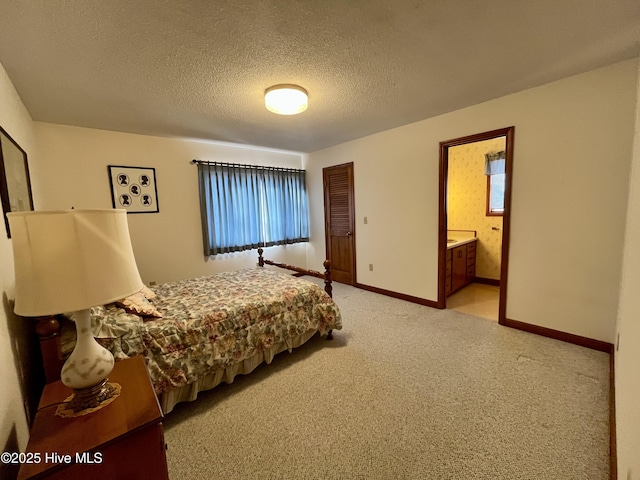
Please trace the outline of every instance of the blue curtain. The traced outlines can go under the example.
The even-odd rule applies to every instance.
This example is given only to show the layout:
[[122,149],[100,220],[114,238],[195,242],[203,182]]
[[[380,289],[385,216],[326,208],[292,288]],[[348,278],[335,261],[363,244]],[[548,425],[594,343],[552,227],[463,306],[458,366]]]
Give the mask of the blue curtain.
[[198,167],[204,252],[206,256],[267,246],[278,245],[308,241],[308,209],[305,176],[305,171],[253,166],[242,166],[229,164],[198,162]]
[[199,163],[198,165],[203,233],[204,252],[206,256],[255,248],[259,247],[262,243],[262,206],[259,170],[254,168],[233,168],[228,165]]
[[265,246],[280,245],[308,241],[308,213],[306,187],[305,172],[273,169],[265,171],[264,180],[265,209],[264,224],[264,238]]

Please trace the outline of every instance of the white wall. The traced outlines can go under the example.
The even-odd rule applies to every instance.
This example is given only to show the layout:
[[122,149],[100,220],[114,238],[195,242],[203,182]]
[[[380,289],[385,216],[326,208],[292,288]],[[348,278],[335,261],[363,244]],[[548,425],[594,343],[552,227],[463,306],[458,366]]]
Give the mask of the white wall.
[[[621,291],[617,331],[619,335],[619,349],[615,355],[616,393],[616,423],[618,454],[618,473],[620,479],[640,479],[640,401],[640,383],[639,379],[640,365],[640,189],[640,77],[637,86],[638,95],[636,109],[635,136],[626,230]],[[626,476],[631,469],[632,477]]]
[[[511,240],[508,288],[507,316],[511,319],[613,343],[620,276],[636,93],[637,58],[498,99],[309,154],[305,160],[310,186],[312,244],[309,249],[309,263],[317,264],[325,255],[322,204],[322,167],[354,161],[356,223],[357,279],[360,283],[435,301],[437,297],[439,142],[513,125],[515,129]],[[373,273],[367,269],[369,263],[375,264]],[[368,216],[368,225],[363,224],[363,216]]]
[[[24,373],[24,360],[21,356],[20,346],[24,342],[9,333],[15,333],[18,320],[13,314],[9,300],[12,300],[15,282],[11,241],[7,236],[3,219],[0,225],[0,285],[2,292],[2,302],[0,306],[0,393],[0,450],[18,447],[24,451],[28,440],[28,427],[23,403],[25,400],[21,383]],[[37,156],[35,152],[31,118],[14,88],[2,65],[0,65],[0,124],[27,153],[29,162],[33,163]],[[3,471],[10,473],[5,465],[0,464],[0,478]],[[37,183],[37,176],[32,176],[32,182]],[[38,197],[34,196],[34,201],[38,202]]]
[[[112,208],[108,169],[108,165],[118,165],[156,168],[159,213],[127,215],[135,255],[142,278],[146,282],[155,281],[159,283],[252,266],[258,261],[256,251],[219,255],[206,260],[203,253],[197,174],[197,167],[189,163],[192,159],[301,168],[302,155],[297,153],[190,140],[162,138],[35,122],[37,142],[44,155],[38,173],[48,180],[40,186],[41,209]],[[306,244],[290,246],[268,248],[265,254],[271,259],[306,267]]]

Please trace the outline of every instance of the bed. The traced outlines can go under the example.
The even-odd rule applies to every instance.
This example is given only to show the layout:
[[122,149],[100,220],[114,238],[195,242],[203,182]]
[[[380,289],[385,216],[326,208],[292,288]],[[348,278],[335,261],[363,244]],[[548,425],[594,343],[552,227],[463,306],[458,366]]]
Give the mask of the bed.
[[[170,412],[178,402],[195,400],[199,392],[213,388],[221,382],[231,383],[236,375],[249,373],[263,362],[270,363],[276,354],[301,346],[317,333],[332,338],[332,331],[342,329],[341,313],[332,299],[330,263],[326,260],[324,273],[266,260],[260,248],[258,267],[168,283],[148,288],[117,303],[92,308],[93,335],[120,360],[140,354],[144,355],[148,371],[164,413]],[[47,383],[59,379],[61,365],[75,345],[75,326],[62,315],[54,319],[42,319],[37,326]],[[300,277],[309,275],[324,279],[325,289]],[[264,268],[265,264],[296,271],[295,275]]]

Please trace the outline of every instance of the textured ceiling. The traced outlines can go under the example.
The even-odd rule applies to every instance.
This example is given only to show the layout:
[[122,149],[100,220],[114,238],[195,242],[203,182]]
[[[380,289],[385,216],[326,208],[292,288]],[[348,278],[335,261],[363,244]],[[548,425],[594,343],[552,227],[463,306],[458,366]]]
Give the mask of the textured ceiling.
[[[309,152],[457,109],[632,57],[639,54],[640,4],[637,0],[427,0],[225,0],[221,1],[149,0],[0,0],[0,60],[34,120],[141,134],[214,140]],[[308,111],[296,116],[278,116],[264,109],[263,90],[278,83],[298,83],[310,92]]]

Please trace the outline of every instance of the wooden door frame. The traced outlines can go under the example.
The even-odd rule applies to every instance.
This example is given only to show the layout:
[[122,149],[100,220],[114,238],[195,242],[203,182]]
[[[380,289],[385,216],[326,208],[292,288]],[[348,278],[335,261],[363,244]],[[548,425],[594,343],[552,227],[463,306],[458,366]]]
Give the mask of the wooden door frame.
[[353,272],[351,285],[355,286],[357,282],[356,255],[356,219],[355,215],[354,176],[354,162],[348,162],[343,164],[331,165],[322,168],[323,184],[324,212],[325,236],[325,249],[326,259],[331,260],[331,250],[329,234],[329,218],[327,208],[327,197],[328,193],[325,178],[325,170],[331,168],[338,168],[342,167],[346,168],[350,168],[351,173],[350,196],[350,203],[349,205],[350,215],[353,221],[351,240],[352,248],[352,272]]
[[505,172],[505,187],[501,257],[500,291],[498,321],[502,325],[506,325],[506,307],[508,276],[508,266],[510,237],[513,159],[515,127],[511,126],[504,128],[481,133],[446,141],[440,142],[439,191],[439,225],[438,256],[438,308],[446,308],[445,280],[446,270],[447,222],[446,202],[448,174],[449,148],[456,146],[482,141],[504,136],[506,140],[505,153],[506,157]]

